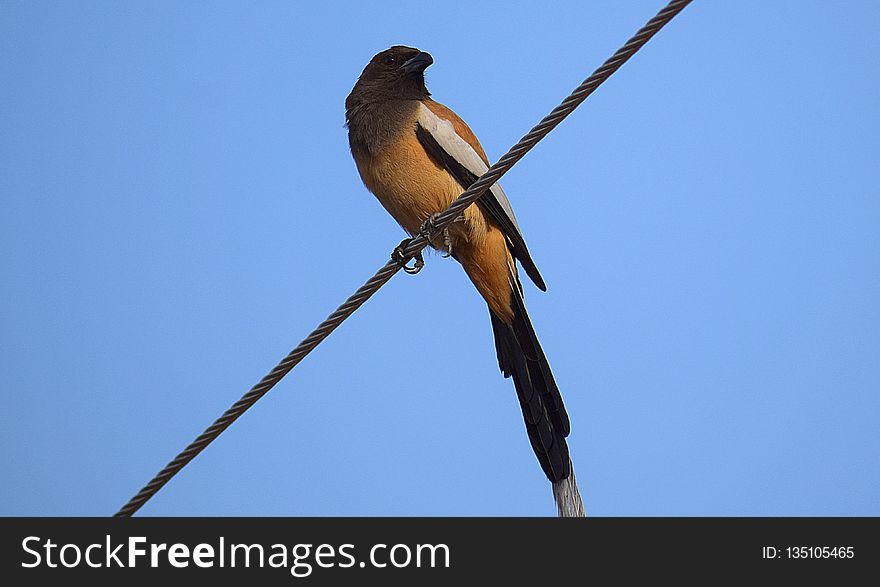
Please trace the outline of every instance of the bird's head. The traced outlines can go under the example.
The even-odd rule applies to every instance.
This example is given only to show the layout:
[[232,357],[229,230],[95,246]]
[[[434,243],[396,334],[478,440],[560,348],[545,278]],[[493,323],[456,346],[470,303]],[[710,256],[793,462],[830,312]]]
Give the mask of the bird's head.
[[372,58],[363,71],[346,102],[348,110],[358,104],[381,102],[392,100],[421,100],[430,96],[424,82],[424,70],[434,62],[431,55],[414,48],[403,46],[394,46],[379,53]]

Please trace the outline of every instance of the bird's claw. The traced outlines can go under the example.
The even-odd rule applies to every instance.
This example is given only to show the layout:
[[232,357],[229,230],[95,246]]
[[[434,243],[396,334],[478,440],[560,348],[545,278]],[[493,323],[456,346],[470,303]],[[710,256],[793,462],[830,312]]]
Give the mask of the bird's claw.
[[[406,257],[405,250],[412,240],[413,239],[405,239],[392,251],[391,260],[398,263],[407,274],[413,275],[419,273],[425,265],[421,250],[411,257]],[[414,266],[410,266],[407,264],[410,258],[415,260]]]
[[[431,242],[432,237],[437,233],[435,224],[437,219],[440,215],[439,213],[432,214],[421,224],[419,233]],[[453,251],[452,244],[448,226],[441,231],[443,238],[443,242],[446,252],[442,254],[443,259],[451,256]],[[464,218],[461,214],[460,217]]]
[[453,250],[452,243],[448,228],[444,228],[442,232],[444,247],[445,245],[446,252],[440,255],[444,258],[448,258],[452,256]]
[[[409,274],[418,274],[425,265],[421,251],[409,257],[404,252],[414,239],[405,239],[392,251],[391,260],[399,264],[404,271]],[[453,247],[450,232],[448,227],[438,231],[436,227],[436,222],[440,214],[434,213],[429,216],[420,226],[418,236],[423,238],[433,245],[432,238],[442,234],[443,244],[445,251],[442,255],[445,258],[452,256],[453,252]],[[454,220],[454,223],[464,219],[463,214]],[[410,259],[414,259],[414,263],[411,267],[407,264]]]

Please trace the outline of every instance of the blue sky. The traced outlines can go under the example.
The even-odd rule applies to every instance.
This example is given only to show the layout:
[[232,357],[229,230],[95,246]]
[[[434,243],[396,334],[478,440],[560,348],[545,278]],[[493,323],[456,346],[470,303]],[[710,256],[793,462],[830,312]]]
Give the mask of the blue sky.
[[[553,3],[452,3],[413,8],[397,3],[3,2],[0,6],[0,271],[0,335],[3,409],[0,413],[0,515],[110,515],[383,263],[403,234],[360,182],[348,151],[342,102],[368,59],[391,44],[415,45],[435,56],[426,80],[435,97],[467,119],[494,161],[663,5],[663,1]],[[878,192],[880,9],[874,2],[707,2],[697,0],[502,180],[550,291],[527,287],[527,302],[572,417],[571,450],[589,515],[880,515],[877,417],[880,406],[880,196]],[[418,277],[400,274],[141,510],[142,515],[553,515],[549,486],[530,450],[512,385],[498,374],[486,308],[455,262],[432,255]]]

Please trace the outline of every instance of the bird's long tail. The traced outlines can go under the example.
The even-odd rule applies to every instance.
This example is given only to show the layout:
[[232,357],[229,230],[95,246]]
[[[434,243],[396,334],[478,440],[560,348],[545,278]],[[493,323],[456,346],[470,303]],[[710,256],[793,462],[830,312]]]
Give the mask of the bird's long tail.
[[557,385],[533,327],[524,303],[520,284],[516,278],[511,277],[513,318],[509,325],[490,311],[499,365],[504,376],[513,378],[531,445],[544,472],[553,485],[553,492],[559,515],[565,517],[580,517],[584,515],[584,509],[575,479],[566,438],[570,431],[570,423]]

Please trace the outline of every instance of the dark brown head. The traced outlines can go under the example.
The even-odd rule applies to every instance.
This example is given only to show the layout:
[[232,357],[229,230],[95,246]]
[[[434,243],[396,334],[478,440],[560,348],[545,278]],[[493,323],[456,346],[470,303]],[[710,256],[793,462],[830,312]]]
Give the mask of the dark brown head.
[[424,81],[424,70],[434,62],[430,54],[405,46],[395,46],[376,54],[366,66],[346,101],[347,117],[359,106],[397,100],[422,100],[430,96]]

